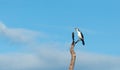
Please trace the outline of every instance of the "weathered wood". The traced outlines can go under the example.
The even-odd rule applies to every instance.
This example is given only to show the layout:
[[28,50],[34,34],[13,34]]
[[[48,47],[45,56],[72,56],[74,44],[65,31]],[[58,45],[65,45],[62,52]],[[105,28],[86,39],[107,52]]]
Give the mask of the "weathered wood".
[[72,34],[72,41],[73,39],[70,50],[71,56],[71,60],[69,68],[69,70],[74,70],[74,67],[76,58],[76,54],[74,50],[75,45],[74,36],[74,31]]

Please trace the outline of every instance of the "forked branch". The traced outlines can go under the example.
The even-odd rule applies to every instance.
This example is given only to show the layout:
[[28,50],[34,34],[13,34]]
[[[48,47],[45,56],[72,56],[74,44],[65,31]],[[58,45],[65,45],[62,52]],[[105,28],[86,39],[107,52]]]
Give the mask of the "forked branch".
[[70,50],[71,56],[71,60],[69,68],[69,70],[74,70],[74,67],[76,58],[76,54],[74,50],[75,44],[76,42],[74,40],[74,32],[72,32],[72,42]]

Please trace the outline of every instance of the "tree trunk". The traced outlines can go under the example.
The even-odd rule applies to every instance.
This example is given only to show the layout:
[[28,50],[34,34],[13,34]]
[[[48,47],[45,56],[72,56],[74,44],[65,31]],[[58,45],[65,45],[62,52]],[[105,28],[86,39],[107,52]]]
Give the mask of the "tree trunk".
[[72,34],[72,41],[73,39],[70,50],[71,56],[71,60],[69,68],[69,70],[74,70],[74,67],[76,58],[76,54],[74,50],[75,45],[74,36],[74,31]]

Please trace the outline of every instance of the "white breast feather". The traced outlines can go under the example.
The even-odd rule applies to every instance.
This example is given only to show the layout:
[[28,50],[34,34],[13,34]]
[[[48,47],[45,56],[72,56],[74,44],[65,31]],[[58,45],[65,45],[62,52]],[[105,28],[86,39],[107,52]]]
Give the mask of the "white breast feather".
[[78,32],[78,36],[81,40],[82,38],[82,37],[80,32]]

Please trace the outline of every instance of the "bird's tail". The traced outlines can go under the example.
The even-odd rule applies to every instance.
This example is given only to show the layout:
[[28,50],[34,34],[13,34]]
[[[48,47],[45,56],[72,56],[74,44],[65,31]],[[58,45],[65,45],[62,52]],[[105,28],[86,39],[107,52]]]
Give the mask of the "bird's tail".
[[83,45],[85,45],[85,43],[83,39],[81,39]]

